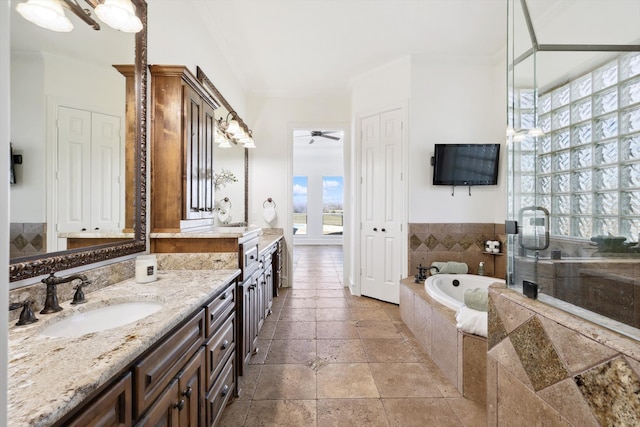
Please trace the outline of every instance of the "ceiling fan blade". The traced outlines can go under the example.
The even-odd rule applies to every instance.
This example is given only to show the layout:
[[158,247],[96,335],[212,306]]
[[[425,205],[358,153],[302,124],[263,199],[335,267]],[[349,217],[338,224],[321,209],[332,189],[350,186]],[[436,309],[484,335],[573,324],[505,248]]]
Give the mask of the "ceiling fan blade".
[[339,140],[342,138],[338,137],[324,134],[322,135],[318,135],[321,137],[330,139],[335,140]]
[[314,138],[311,138],[310,142],[309,140],[309,144],[315,143],[313,142],[315,141]]

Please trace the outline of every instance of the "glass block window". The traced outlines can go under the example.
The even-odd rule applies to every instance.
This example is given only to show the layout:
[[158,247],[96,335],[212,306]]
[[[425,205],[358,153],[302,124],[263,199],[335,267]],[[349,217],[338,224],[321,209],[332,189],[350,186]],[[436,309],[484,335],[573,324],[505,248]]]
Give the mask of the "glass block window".
[[621,235],[632,241],[638,241],[640,230],[640,53],[634,52],[622,56],[562,86],[537,97],[537,104],[533,105],[534,90],[525,90],[512,94],[515,129],[527,129],[532,119],[546,134],[541,137],[528,136],[519,147],[514,142],[513,152],[517,159],[514,164],[523,167],[515,172],[523,185],[518,190],[521,206],[527,206],[527,202],[550,209],[550,230],[552,235],[584,239],[603,234]]

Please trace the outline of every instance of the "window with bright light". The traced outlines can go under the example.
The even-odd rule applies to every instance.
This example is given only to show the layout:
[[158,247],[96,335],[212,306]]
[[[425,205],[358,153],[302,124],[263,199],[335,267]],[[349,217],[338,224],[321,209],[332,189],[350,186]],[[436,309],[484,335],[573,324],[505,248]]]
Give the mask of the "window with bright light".
[[[536,138],[528,137],[521,143],[516,166],[519,171],[521,206],[534,205],[546,207],[550,211],[551,235],[563,237],[586,238],[598,235],[624,236],[631,241],[637,241],[640,233],[640,53],[635,52],[620,57],[550,92],[540,95],[537,101],[538,125],[546,135]],[[533,90],[522,90],[516,95],[520,128],[525,128],[534,122],[534,106],[535,98]]]
[[322,178],[323,190],[323,212],[322,217],[323,235],[343,235],[343,176],[327,176]]
[[293,179],[293,231],[294,235],[303,235],[307,234],[307,216],[308,200],[307,196],[308,188],[308,176],[295,176]]

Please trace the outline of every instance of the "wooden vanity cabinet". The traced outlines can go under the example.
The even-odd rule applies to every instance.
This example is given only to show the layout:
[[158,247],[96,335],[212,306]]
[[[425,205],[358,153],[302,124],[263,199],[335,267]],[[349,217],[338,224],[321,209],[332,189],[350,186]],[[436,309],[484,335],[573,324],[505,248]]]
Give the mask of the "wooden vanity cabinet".
[[124,372],[71,413],[59,421],[56,426],[94,427],[99,426],[153,426],[162,425],[178,427],[213,425],[219,419],[226,403],[237,391],[238,365],[236,349],[238,337],[238,314],[237,281],[233,280],[220,292],[127,367]]
[[112,384],[90,403],[86,405],[84,410],[65,424],[70,427],[103,426],[112,426],[127,427],[132,425],[132,377],[130,372],[128,372]]
[[151,204],[162,208],[151,210],[151,231],[179,231],[181,219],[213,218],[214,213],[214,186],[213,182],[214,168],[215,121],[214,110],[219,107],[218,103],[211,97],[187,68],[182,66],[151,65],[151,142],[150,146],[151,164]]

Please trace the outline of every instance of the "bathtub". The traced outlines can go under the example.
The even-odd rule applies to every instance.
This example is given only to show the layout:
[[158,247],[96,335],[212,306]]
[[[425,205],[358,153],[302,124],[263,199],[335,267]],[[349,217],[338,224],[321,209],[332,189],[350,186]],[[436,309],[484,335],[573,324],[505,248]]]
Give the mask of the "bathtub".
[[428,277],[425,283],[425,289],[428,295],[436,301],[457,312],[464,304],[464,292],[466,289],[487,288],[494,283],[505,283],[504,279],[468,274],[439,274]]

